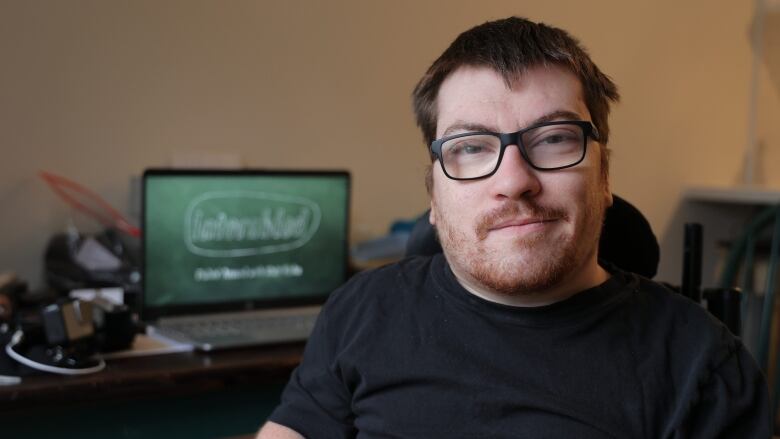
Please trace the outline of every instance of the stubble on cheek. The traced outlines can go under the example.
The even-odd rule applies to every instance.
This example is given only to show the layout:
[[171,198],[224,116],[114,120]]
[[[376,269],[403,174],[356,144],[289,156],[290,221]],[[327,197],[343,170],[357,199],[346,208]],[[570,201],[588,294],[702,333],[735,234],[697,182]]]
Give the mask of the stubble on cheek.
[[455,228],[456,220],[438,208],[437,230],[444,251],[454,270],[469,277],[471,281],[496,293],[513,296],[530,295],[544,291],[561,282],[574,267],[586,257],[586,247],[591,247],[592,240],[597,244],[597,237],[587,236],[594,221],[598,221],[598,206],[591,206],[575,224],[571,233],[561,235],[545,232],[492,244],[488,239],[491,227],[505,220],[521,216],[566,222],[570,221],[564,209],[539,205],[534,203],[518,203],[514,202],[476,218],[472,230]]
[[491,244],[488,239],[491,228],[502,221],[522,215],[548,219],[565,217],[561,209],[546,208],[536,205],[519,205],[513,202],[477,218],[472,229],[458,229],[450,216],[440,215],[437,221],[437,229],[444,252],[456,272],[466,276],[473,282],[496,293],[508,295],[532,294],[558,281],[565,273],[565,268],[570,262],[555,238],[546,233],[541,233]]

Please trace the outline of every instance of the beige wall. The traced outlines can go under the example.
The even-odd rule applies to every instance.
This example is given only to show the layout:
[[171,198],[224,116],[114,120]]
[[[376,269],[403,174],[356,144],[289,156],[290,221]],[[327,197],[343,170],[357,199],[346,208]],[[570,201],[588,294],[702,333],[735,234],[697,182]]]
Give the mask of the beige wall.
[[[410,111],[409,94],[417,79],[458,32],[486,20],[513,14],[524,15],[568,29],[583,41],[598,64],[620,85],[624,101],[613,111],[613,188],[642,208],[659,234],[663,234],[681,188],[689,184],[730,184],[738,178],[742,147],[746,140],[750,51],[747,33],[753,2],[728,0],[662,1],[423,1],[22,1],[0,0],[0,270],[13,269],[37,284],[46,238],[67,225],[71,213],[36,177],[37,170],[46,169],[71,177],[104,196],[112,204],[127,211],[129,179],[147,167],[169,165],[172,155],[190,152],[235,153],[250,167],[345,168],[354,173],[353,240],[383,234],[391,219],[416,215],[428,204],[421,177],[426,157]],[[90,224],[76,215],[78,224]]]

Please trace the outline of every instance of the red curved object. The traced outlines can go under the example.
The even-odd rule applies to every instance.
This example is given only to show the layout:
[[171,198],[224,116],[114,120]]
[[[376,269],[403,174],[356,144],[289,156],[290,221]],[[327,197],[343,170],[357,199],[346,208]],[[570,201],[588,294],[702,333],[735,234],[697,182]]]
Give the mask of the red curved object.
[[[55,193],[67,203],[73,207],[94,218],[106,226],[114,227],[132,236],[137,237],[141,237],[141,230],[137,227],[131,224],[124,216],[105,201],[98,195],[77,183],[64,177],[45,171],[40,171],[39,175]],[[89,201],[99,206],[101,211],[96,210],[78,200],[79,197]]]

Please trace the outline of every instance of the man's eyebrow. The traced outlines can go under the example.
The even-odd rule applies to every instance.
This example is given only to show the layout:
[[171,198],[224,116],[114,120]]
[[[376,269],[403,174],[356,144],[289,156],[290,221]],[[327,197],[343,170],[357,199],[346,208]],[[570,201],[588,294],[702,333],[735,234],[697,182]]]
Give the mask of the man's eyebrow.
[[583,120],[582,116],[577,113],[571,111],[565,110],[557,110],[550,113],[544,115],[538,118],[531,122],[528,126],[536,125],[536,124],[558,120],[571,120],[576,121]]
[[495,129],[482,124],[465,122],[466,121],[457,121],[446,129],[442,135],[443,137],[451,134],[469,132],[495,132]]
[[[496,128],[482,124],[463,121],[457,121],[446,129],[442,135],[442,138],[452,134],[470,132],[497,132]],[[574,120],[576,121],[583,120],[582,116],[574,112],[566,110],[556,110],[531,121],[527,126],[531,126],[542,123],[558,120]]]

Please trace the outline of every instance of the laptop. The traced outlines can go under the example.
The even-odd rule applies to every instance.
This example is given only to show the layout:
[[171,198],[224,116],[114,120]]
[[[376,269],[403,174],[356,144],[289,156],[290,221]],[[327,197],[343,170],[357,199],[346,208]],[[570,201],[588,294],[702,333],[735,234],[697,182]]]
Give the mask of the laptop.
[[149,169],[143,175],[142,207],[142,247],[143,287],[141,317],[148,325],[149,333],[192,345],[196,349],[207,351],[243,346],[301,341],[308,337],[321,306],[331,292],[346,280],[348,269],[348,231],[350,176],[346,171],[189,170]]

